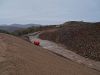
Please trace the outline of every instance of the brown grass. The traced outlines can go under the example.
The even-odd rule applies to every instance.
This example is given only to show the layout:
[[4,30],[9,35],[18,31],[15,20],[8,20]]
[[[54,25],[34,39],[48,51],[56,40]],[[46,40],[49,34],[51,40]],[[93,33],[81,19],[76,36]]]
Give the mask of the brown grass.
[[85,57],[88,58],[95,60],[100,61],[100,23],[94,23],[78,22],[66,22],[68,23],[64,23],[60,29],[57,30],[59,31],[49,32],[45,32],[45,33],[40,35],[40,38],[53,41],[59,43],[63,44],[67,47],[66,48],[75,52],[78,54],[80,54],[80,55]]

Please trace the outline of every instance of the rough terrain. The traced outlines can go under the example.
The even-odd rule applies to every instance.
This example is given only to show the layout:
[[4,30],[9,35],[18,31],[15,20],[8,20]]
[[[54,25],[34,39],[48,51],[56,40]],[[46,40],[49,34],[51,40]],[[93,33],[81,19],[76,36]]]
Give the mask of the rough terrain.
[[32,44],[21,39],[10,35],[4,34],[0,34],[0,75],[100,75],[100,72],[97,71],[87,67],[81,64],[76,63],[72,61],[61,57],[56,55],[51,52],[40,47],[37,47]]
[[67,22],[61,25],[63,26],[59,27],[59,29],[57,28],[59,30],[53,31],[48,31],[44,30],[44,33],[40,35],[40,38],[44,40],[48,40],[58,43],[63,44],[66,48],[67,49],[72,51],[86,58],[92,59],[93,60],[100,61],[100,22],[93,23],[85,22],[73,21],[69,21],[71,22]]
[[58,44],[51,41],[45,40],[41,40],[43,39],[37,38],[40,36],[38,35],[42,33],[38,33],[36,34],[35,32],[34,34],[28,35],[29,37],[29,39],[33,44],[35,40],[41,41],[40,42],[40,46],[52,52],[65,58],[67,58],[75,62],[77,62],[85,65],[89,67],[97,70],[100,71],[100,62],[99,61],[95,61],[81,56],[72,51],[71,51],[67,49],[66,48],[65,46],[61,45]]

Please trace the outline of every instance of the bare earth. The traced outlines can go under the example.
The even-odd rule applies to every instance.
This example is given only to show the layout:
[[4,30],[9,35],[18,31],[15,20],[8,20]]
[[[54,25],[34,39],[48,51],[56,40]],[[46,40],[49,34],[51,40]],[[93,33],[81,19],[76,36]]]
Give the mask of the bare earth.
[[[74,52],[70,50],[67,50],[66,47],[61,44],[60,45],[57,43],[47,40],[43,40],[39,38],[39,34],[42,34],[40,33],[36,33],[38,34],[34,33],[29,35],[28,36],[31,43],[32,41],[32,43],[36,40],[40,41],[40,46],[43,47],[43,48],[48,50],[52,52],[65,58],[67,58],[75,62],[77,62],[81,64],[83,64],[87,66],[96,70],[100,71],[100,62],[98,61],[93,60],[83,57],[78,54],[77,54]],[[34,36],[34,34],[35,34],[35,35]]]
[[0,34],[0,75],[100,75],[100,72],[97,71],[87,67],[81,64],[76,63],[72,61],[61,57],[56,55],[51,52],[40,47],[37,47],[32,44],[21,39],[10,35],[4,34]]

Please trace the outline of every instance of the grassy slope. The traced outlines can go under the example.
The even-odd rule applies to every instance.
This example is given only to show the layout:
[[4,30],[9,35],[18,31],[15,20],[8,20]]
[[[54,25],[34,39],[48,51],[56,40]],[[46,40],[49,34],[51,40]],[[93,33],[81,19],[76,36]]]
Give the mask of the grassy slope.
[[93,59],[95,60],[99,60],[100,62],[100,23],[93,23],[77,22],[66,22],[68,23],[64,23],[62,27],[62,29],[61,27],[58,31],[52,32],[46,32],[40,36],[40,38],[49,40],[63,44],[67,47],[67,49],[71,50],[77,53],[78,54],[79,54],[87,58]]

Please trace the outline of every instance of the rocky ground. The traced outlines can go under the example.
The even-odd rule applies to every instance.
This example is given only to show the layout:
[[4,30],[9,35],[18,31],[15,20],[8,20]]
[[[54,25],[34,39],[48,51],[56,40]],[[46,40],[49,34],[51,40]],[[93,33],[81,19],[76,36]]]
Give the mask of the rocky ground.
[[63,58],[47,50],[40,47],[37,47],[30,43],[21,39],[10,35],[4,34],[0,34],[0,75],[100,75],[100,72],[83,65],[84,64],[79,64],[72,61],[68,59]]
[[89,67],[97,70],[100,71],[100,62],[98,61],[91,60],[87,58],[85,58],[79,55],[72,51],[68,50],[63,46],[53,42],[46,40],[39,39],[38,37],[40,33],[39,34],[31,36],[29,36],[30,41],[33,42],[36,40],[40,41],[40,46],[46,49],[47,49],[52,52],[57,54],[58,55],[63,56],[61,57],[67,58],[75,62],[77,62],[85,65]]

